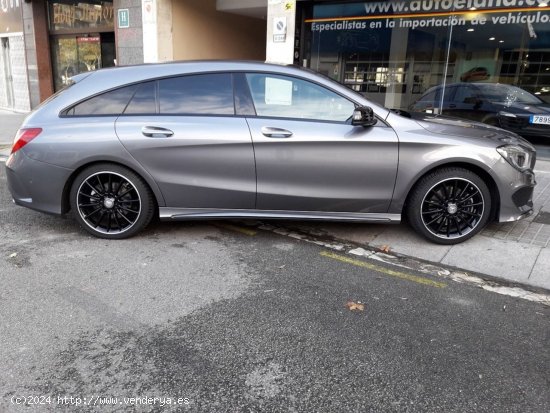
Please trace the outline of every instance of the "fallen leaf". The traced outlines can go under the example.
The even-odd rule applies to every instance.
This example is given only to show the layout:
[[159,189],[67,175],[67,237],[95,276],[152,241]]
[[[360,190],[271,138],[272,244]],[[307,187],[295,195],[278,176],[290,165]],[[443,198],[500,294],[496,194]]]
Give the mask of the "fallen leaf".
[[381,252],[388,253],[390,252],[391,248],[389,245],[384,245],[380,248]]
[[17,253],[13,253],[9,255],[9,258],[15,258],[17,255]]
[[351,311],[364,311],[364,304],[363,304],[360,302],[349,301],[346,303],[346,307]]

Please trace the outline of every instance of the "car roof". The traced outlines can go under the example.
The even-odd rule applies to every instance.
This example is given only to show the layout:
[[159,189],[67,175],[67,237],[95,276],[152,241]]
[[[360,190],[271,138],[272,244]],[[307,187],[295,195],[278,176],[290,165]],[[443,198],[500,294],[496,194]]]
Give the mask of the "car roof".
[[180,61],[161,63],[142,64],[130,66],[121,66],[82,73],[73,77],[74,85],[69,88],[56,99],[48,103],[48,108],[40,109],[45,113],[59,113],[68,106],[86,98],[102,93],[109,90],[144,81],[191,74],[222,72],[229,72],[250,71],[295,76],[324,85],[348,97],[361,105],[369,104],[382,119],[387,116],[388,110],[374,102],[367,102],[365,98],[348,88],[323,75],[312,70],[293,65],[288,65],[255,61],[225,60],[197,60],[195,61]]

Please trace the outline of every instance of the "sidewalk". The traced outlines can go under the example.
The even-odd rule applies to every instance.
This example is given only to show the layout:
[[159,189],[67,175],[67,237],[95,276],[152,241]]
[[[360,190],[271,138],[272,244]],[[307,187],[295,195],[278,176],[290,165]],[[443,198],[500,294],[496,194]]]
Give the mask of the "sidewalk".
[[[506,281],[550,290],[550,161],[537,160],[536,169],[537,184],[534,195],[535,213],[527,219],[512,223],[492,223],[480,234],[461,244],[453,246],[444,246],[431,243],[418,235],[406,224],[396,225],[384,225],[348,223],[323,223],[295,222],[291,225],[301,229],[374,248],[380,248],[393,254],[404,255],[472,272]],[[16,131],[26,115],[0,110],[0,162],[7,158]]]
[[0,109],[0,147],[3,147],[8,144],[11,145],[18,129],[21,124],[27,115],[23,113],[17,113]]

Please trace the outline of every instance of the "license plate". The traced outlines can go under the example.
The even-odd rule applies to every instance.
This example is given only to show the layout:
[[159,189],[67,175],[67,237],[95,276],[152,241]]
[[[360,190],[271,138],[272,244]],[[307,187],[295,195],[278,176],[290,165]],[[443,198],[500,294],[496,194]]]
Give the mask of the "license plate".
[[550,126],[550,116],[542,115],[531,115],[530,118],[530,123],[537,124],[549,124]]

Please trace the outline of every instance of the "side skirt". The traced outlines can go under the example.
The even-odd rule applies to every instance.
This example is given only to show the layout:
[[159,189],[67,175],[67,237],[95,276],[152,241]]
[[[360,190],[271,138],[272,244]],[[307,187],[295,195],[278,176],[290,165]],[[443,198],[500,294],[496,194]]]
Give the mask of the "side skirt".
[[330,212],[320,211],[293,211],[271,210],[241,209],[212,209],[190,208],[177,208],[159,207],[159,218],[164,221],[173,220],[214,219],[240,219],[244,218],[261,219],[275,219],[310,220],[333,221],[348,221],[378,223],[401,223],[401,214],[377,213]]

